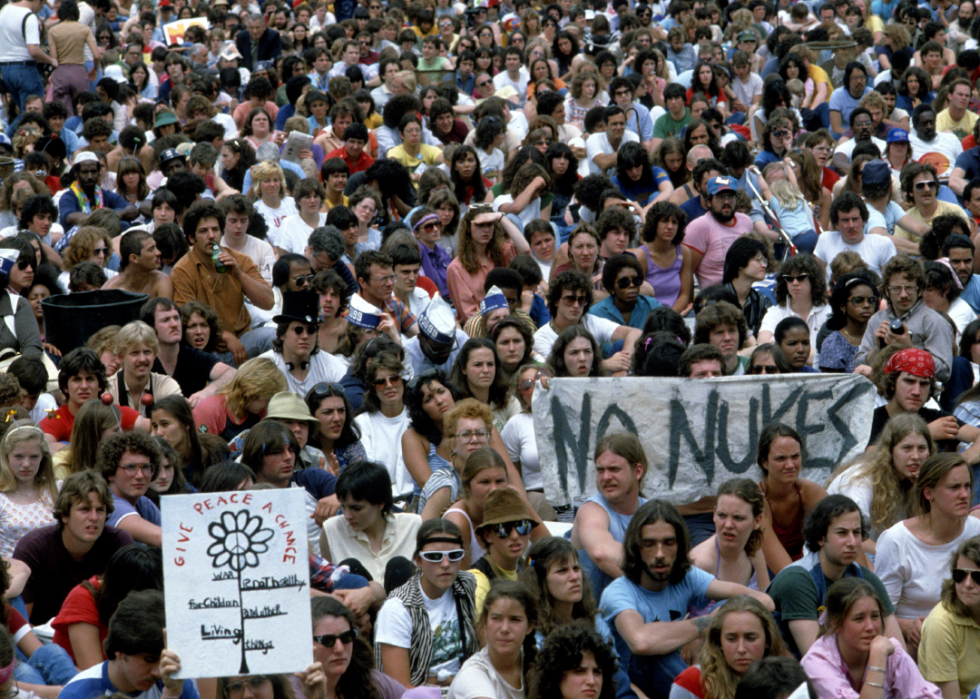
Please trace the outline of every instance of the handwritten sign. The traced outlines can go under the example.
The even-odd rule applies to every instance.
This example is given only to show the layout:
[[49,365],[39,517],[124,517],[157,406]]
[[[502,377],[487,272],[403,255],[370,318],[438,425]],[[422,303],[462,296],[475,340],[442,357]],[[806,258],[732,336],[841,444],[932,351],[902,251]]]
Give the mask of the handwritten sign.
[[182,657],[181,678],[191,678],[303,671],[312,661],[311,621],[305,504],[302,490],[286,489],[172,496],[162,498],[164,568],[168,645]]
[[187,30],[190,26],[200,26],[206,30],[210,30],[210,24],[206,17],[196,17],[175,21],[167,24],[162,27],[166,41],[168,46],[179,45],[184,43],[184,37]]
[[718,484],[736,476],[762,477],[755,460],[760,431],[775,419],[794,428],[803,438],[804,476],[821,482],[836,465],[861,453],[869,440],[875,391],[870,381],[859,375],[795,375],[783,377],[739,377],[705,380],[649,378],[553,379],[548,390],[536,390],[533,403],[534,423],[545,491],[550,503],[563,505],[586,499],[596,491],[593,455],[597,441],[607,433],[625,431],[638,434],[651,465],[641,488],[645,496],[662,498],[678,504],[692,502],[716,492]]

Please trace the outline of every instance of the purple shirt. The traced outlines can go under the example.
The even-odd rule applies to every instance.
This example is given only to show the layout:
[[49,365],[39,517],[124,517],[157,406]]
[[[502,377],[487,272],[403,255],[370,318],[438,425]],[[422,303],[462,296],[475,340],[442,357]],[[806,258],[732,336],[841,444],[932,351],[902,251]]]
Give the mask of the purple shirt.
[[[840,655],[835,634],[827,634],[818,639],[811,647],[801,662],[820,699],[858,699],[865,678],[854,681]],[[896,650],[888,657],[884,682],[884,696],[896,699],[941,699],[942,695],[937,687],[923,678],[914,661],[894,639],[890,639]]]
[[447,270],[452,258],[451,253],[445,248],[437,244],[432,251],[425,245],[420,243],[421,265],[422,273],[436,284],[441,296],[448,301],[450,297],[447,281]]

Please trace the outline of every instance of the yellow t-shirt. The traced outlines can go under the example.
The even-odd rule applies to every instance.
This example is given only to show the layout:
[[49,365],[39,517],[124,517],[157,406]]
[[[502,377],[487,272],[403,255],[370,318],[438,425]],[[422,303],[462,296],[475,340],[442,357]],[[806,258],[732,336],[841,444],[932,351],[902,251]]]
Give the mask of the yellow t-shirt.
[[955,121],[951,118],[948,107],[937,115],[936,130],[940,132],[944,131],[953,133],[958,139],[962,140],[972,133],[977,120],[980,116],[967,110],[961,120]]
[[980,626],[973,619],[952,614],[939,602],[923,622],[918,657],[919,667],[924,679],[935,684],[957,680],[962,699],[966,699],[980,682]]
[[827,86],[827,96],[828,100],[834,89],[834,87],[826,71],[821,67],[810,62],[808,70],[809,77],[813,80],[814,84],[821,83],[825,83]]
[[387,152],[387,157],[395,160],[404,166],[412,173],[423,172],[429,167],[435,166],[439,164],[438,159],[443,152],[436,147],[426,144],[420,144],[420,148],[418,156],[413,156],[406,152],[404,146],[400,144]]
[[[477,619],[481,615],[485,599],[491,587],[491,582],[484,573],[476,569],[472,569],[467,571],[474,575],[477,584],[474,597],[475,601],[475,610]],[[497,578],[512,581],[517,581],[519,576],[519,570],[507,571],[495,567],[497,574]]]
[[[913,207],[907,211],[907,214],[913,218],[923,223],[930,224],[935,217],[946,214],[954,214],[959,216],[969,224],[969,220],[965,211],[961,206],[940,200],[936,209],[932,216],[928,218],[923,217],[917,208]],[[918,242],[920,238],[896,224],[894,235],[903,239]]]
[[864,26],[873,34],[876,32],[882,32],[884,27],[883,21],[876,15],[871,14],[865,19]]

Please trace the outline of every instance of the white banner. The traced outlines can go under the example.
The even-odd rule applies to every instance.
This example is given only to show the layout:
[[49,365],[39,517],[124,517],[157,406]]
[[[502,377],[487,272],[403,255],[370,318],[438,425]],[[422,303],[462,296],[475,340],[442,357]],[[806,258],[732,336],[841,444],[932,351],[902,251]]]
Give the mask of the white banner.
[[168,645],[181,657],[181,678],[224,677],[238,675],[287,673],[305,670],[312,662],[311,620],[305,498],[303,489],[278,489],[162,497],[164,574]]
[[689,503],[710,495],[727,479],[740,476],[761,478],[755,459],[759,435],[764,427],[777,419],[795,429],[803,440],[803,476],[821,483],[838,464],[863,452],[870,436],[875,394],[874,385],[863,376],[851,374],[796,374],[780,377],[737,377],[703,380],[632,377],[591,379],[553,379],[548,390],[536,389],[533,402],[534,424],[546,496],[553,505],[564,505],[583,501],[596,492],[593,452],[599,439],[609,432],[628,431],[638,435],[651,464],[641,490],[646,497],[666,499],[677,504]]

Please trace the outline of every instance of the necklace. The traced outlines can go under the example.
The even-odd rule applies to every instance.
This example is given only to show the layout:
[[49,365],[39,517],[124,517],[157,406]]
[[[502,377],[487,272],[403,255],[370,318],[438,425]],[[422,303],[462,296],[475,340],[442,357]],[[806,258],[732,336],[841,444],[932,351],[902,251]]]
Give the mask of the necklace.
[[840,332],[848,341],[851,345],[859,346],[863,338],[850,333],[846,327],[843,327]]

